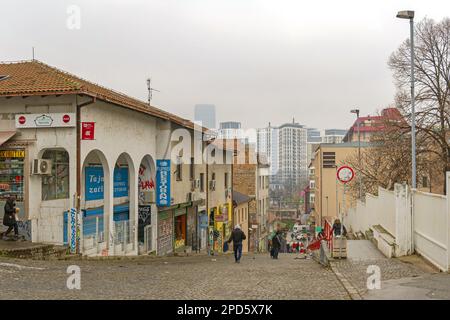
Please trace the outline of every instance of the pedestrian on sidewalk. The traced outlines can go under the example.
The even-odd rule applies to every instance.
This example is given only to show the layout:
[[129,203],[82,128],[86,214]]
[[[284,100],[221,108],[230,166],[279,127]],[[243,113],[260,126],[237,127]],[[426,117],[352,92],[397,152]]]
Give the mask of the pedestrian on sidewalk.
[[16,215],[17,212],[15,200],[15,196],[14,195],[10,195],[6,202],[4,207],[4,211],[3,224],[8,227],[7,231],[3,234],[3,239],[5,239],[10,232],[14,229],[14,233],[16,238],[18,237],[18,227],[15,215]]
[[278,259],[278,254],[280,250],[282,241],[281,237],[281,233],[278,229],[275,235],[272,240],[273,255],[273,259]]
[[231,243],[229,242],[233,241],[233,248],[234,252],[235,260],[236,263],[240,263],[241,255],[242,257],[242,241],[246,239],[246,235],[245,234],[241,229],[240,225],[238,224],[237,224],[232,232],[230,237],[228,241],[226,242]]

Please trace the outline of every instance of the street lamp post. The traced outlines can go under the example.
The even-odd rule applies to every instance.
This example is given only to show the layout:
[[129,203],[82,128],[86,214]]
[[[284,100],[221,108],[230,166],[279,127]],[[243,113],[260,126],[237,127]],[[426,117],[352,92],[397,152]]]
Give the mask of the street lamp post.
[[361,199],[362,195],[362,185],[361,166],[361,148],[360,129],[360,123],[359,118],[360,110],[358,109],[354,109],[350,111],[352,112],[350,113],[355,113],[357,118],[357,122],[358,138],[358,164],[359,168],[358,168],[359,192],[359,197],[357,198]]
[[410,23],[410,40],[411,62],[411,123],[411,130],[412,160],[412,188],[415,189],[416,187],[416,139],[415,116],[415,104],[414,81],[415,83],[414,64],[414,11],[399,11],[396,17],[403,19],[409,19]]

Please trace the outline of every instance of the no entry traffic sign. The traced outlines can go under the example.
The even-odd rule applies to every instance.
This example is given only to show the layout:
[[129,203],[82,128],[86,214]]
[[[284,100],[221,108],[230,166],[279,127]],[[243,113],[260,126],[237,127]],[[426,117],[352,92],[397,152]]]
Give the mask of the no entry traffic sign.
[[350,167],[345,165],[340,167],[339,167],[337,171],[337,179],[343,183],[345,183],[344,184],[349,182],[353,179],[355,175],[354,170]]

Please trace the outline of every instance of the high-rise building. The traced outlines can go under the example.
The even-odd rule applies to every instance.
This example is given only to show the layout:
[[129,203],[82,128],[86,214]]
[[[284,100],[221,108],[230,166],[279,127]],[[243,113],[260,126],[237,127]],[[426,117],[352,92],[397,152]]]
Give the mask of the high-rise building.
[[278,172],[278,127],[272,127],[269,122],[269,127],[257,129],[257,153],[264,155],[268,162],[270,166],[269,172],[272,178],[275,177]]
[[326,129],[322,138],[322,142],[325,143],[341,143],[344,141],[342,141],[347,132],[347,130],[339,129]]
[[308,128],[307,131],[307,143],[318,143],[322,142],[322,140],[320,130],[313,128]]
[[301,187],[307,184],[308,178],[307,140],[307,128],[304,126],[294,122],[292,123],[288,123],[283,125],[278,128],[278,153],[279,173],[280,181],[286,186],[292,186],[290,187],[299,186]]
[[242,130],[240,122],[230,121],[226,122],[221,122],[219,125],[219,129],[217,132],[217,138],[220,139],[236,139],[241,140],[245,139],[243,130]]
[[307,128],[307,161],[309,165],[309,163],[313,157],[314,150],[316,146],[322,142],[322,139],[320,130],[313,128]]
[[196,121],[200,121],[203,127],[205,127],[211,129],[215,129],[216,127],[216,109],[215,105],[211,104],[197,104],[194,108],[194,120]]

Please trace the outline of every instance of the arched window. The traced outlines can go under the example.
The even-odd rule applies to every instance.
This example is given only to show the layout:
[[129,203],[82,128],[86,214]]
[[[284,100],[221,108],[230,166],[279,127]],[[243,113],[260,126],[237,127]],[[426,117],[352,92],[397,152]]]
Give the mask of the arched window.
[[50,175],[44,175],[42,178],[42,200],[69,199],[69,155],[67,151],[59,149],[49,149],[44,152],[42,159],[47,159],[52,161],[52,171]]

